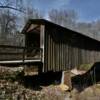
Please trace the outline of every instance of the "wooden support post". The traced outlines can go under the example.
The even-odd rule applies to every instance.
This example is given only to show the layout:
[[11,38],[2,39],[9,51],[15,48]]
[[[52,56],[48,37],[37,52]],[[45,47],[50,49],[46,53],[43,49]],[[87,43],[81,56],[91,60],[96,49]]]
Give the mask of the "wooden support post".
[[40,47],[42,50],[42,60],[41,58],[43,65],[43,70],[42,70],[44,73],[44,56],[45,58],[44,53],[44,51],[45,47],[44,49],[45,42],[44,44],[45,40],[45,37],[44,39],[45,35],[45,27],[46,26],[42,25],[40,27]]
[[23,50],[23,62],[24,64],[25,56],[25,47]]
[[69,92],[72,88],[71,79],[70,71],[62,71],[61,86],[60,84],[60,86],[62,90],[67,90],[65,91],[69,90]]

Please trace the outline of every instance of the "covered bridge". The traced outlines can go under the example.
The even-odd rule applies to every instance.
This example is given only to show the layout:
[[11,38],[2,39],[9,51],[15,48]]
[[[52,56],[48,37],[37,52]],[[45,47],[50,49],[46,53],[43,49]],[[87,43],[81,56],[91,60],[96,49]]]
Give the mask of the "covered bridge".
[[25,35],[25,46],[23,47],[10,46],[4,45],[0,46],[0,49],[5,48],[7,49],[8,48],[18,49],[16,53],[12,53],[10,49],[10,51],[9,53],[5,52],[0,52],[0,62],[1,64],[6,63],[26,63],[24,64],[30,63],[32,64],[37,62],[42,64],[42,72],[54,71],[62,71],[76,67],[77,67],[82,64],[94,63],[95,62],[100,61],[100,41],[97,40],[89,37],[83,34],[61,26],[46,20],[42,19],[30,19],[26,24],[21,33]]

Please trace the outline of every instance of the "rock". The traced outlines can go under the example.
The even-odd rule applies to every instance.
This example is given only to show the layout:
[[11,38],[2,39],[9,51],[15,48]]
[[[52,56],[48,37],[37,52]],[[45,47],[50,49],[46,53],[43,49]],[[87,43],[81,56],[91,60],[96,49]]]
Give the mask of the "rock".
[[64,84],[60,84],[60,86],[58,87],[60,87],[62,91],[68,91],[69,89],[69,87],[68,86]]
[[78,70],[76,69],[77,68],[71,70],[71,72],[72,74],[77,75],[81,75],[87,72],[85,71]]

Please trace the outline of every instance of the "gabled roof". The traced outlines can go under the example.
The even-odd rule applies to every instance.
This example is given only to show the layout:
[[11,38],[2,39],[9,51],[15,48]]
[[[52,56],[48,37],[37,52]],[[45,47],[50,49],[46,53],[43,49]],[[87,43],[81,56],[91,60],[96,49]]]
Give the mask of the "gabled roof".
[[70,29],[63,26],[61,26],[50,21],[43,19],[29,19],[25,26],[24,27],[21,33],[24,34],[25,34],[26,30],[27,31],[31,24],[36,24],[49,26],[54,28],[55,27],[62,30],[69,31],[72,33],[73,33],[73,32],[82,36],[93,40],[96,41],[100,42],[100,41],[94,38],[88,36],[84,34]]

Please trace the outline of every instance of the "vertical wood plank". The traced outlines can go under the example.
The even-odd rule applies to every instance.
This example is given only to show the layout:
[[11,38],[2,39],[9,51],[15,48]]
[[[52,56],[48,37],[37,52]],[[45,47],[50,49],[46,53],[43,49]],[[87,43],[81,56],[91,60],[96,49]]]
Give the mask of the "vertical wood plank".
[[40,27],[40,48],[42,48],[42,57],[43,69],[43,73],[44,71],[44,63],[45,51],[44,47],[45,43],[45,37],[44,39],[45,35],[45,27],[46,26],[42,25]]

